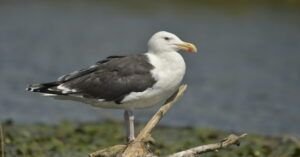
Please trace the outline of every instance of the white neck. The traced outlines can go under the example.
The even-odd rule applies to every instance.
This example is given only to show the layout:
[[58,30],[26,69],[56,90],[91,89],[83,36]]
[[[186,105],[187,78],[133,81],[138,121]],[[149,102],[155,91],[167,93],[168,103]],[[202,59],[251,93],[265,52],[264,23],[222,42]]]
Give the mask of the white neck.
[[149,59],[151,64],[155,67],[152,71],[152,73],[156,80],[161,80],[161,82],[158,82],[158,85],[165,86],[164,88],[168,89],[175,88],[179,85],[182,80],[185,73],[186,67],[183,57],[177,52],[176,51],[173,51],[169,52],[147,52],[146,55]]

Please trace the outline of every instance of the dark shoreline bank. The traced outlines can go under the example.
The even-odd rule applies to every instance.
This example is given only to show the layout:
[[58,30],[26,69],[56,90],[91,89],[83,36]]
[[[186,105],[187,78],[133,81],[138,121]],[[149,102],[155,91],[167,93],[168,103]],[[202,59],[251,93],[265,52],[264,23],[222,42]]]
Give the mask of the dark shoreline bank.
[[[101,148],[124,143],[124,139],[123,124],[115,121],[107,121],[99,123],[80,123],[62,122],[56,125],[38,124],[16,124],[8,121],[3,123],[5,142],[4,140],[6,157],[19,156],[35,157],[52,156],[52,157],[61,156],[67,157],[70,156],[74,157],[85,156],[89,153]],[[160,126],[153,131],[153,136],[156,141],[153,151],[163,156],[163,155],[167,154],[195,146],[209,143],[218,142],[231,133],[207,128],[175,127]],[[251,134],[243,140],[239,148],[232,147],[226,150],[214,153],[209,153],[202,156],[211,156],[216,157],[220,156],[224,157],[247,156],[253,157],[264,156],[271,156],[300,157],[300,141],[296,137],[290,136],[276,137]],[[138,125],[139,130],[142,125]]]

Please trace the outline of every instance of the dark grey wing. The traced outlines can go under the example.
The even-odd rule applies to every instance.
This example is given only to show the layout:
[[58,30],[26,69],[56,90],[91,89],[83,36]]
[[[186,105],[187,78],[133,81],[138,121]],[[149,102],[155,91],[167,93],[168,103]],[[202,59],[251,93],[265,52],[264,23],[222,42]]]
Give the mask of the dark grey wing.
[[125,56],[110,56],[108,57],[104,60],[99,61],[94,65],[93,65],[88,68],[83,69],[76,71],[73,72],[62,76],[58,78],[58,80],[56,81],[63,82],[70,81],[70,80],[75,78],[80,77],[93,72],[97,70],[99,66],[100,65],[105,63],[108,62],[113,59],[127,57]]
[[79,70],[62,76],[57,79],[57,81],[50,82],[44,83],[30,84],[26,90],[34,92],[49,94],[60,95],[68,95],[77,93],[72,91],[67,89],[67,90],[60,89],[57,87],[67,82],[69,82],[74,79],[79,78],[94,72],[99,69],[99,67],[106,63],[107,62],[111,61],[113,59],[126,57],[124,56],[109,56],[104,60],[98,61],[96,64],[84,69]]
[[[98,62],[90,71],[86,72],[82,71],[70,78],[67,77],[61,85],[64,87],[76,92],[77,95],[81,95],[86,98],[103,99],[106,101],[114,101],[118,103],[122,101],[124,97],[132,92],[141,92],[151,87],[155,84],[155,80],[152,76],[150,71],[154,68],[149,62],[147,56],[143,55],[132,55],[134,56],[118,57],[111,57],[106,60]],[[81,75],[78,74],[81,73]]]

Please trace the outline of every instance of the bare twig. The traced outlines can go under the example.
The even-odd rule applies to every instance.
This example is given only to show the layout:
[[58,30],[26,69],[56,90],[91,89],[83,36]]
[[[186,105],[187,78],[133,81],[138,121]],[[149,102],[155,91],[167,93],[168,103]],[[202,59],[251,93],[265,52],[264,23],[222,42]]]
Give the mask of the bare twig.
[[117,145],[113,146],[100,150],[97,151],[89,154],[89,157],[113,157],[118,156],[119,153],[123,151],[126,147],[126,145]]
[[5,153],[4,155],[4,137],[3,133],[4,135],[3,130],[2,124],[0,124],[0,144],[1,146],[0,147],[1,151],[0,149],[1,155],[1,157],[4,157]]
[[218,143],[205,145],[200,146],[196,147],[186,150],[179,152],[176,153],[168,156],[169,157],[194,157],[204,153],[213,151],[217,151],[221,149],[225,148],[231,145],[239,145],[239,140],[247,135],[248,134],[243,134],[239,136],[232,134],[230,135]]
[[123,153],[122,156],[127,157],[141,156],[145,156],[149,153],[145,145],[145,139],[147,139],[150,135],[153,129],[158,123],[166,113],[173,105],[183,94],[187,88],[187,85],[181,85],[176,93],[173,94],[165,103],[155,114],[149,121],[146,125],[140,132],[135,140],[129,144]]

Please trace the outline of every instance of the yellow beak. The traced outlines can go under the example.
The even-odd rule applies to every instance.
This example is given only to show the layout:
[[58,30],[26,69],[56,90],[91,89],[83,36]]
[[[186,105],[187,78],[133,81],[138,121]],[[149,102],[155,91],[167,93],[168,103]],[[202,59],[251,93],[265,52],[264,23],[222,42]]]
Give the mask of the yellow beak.
[[176,44],[180,50],[181,50],[192,53],[196,53],[197,51],[197,49],[195,45],[191,43],[185,42],[181,43],[183,44]]

